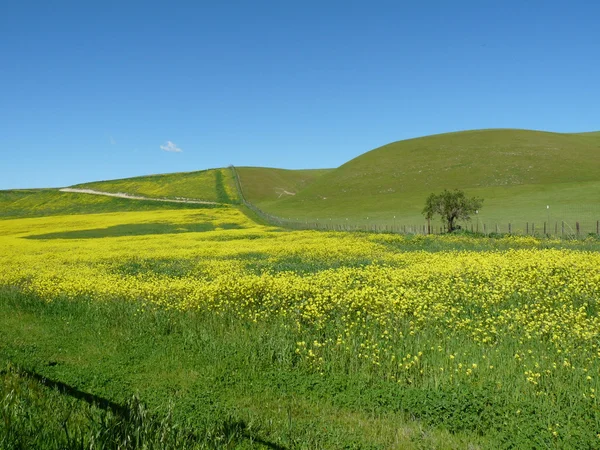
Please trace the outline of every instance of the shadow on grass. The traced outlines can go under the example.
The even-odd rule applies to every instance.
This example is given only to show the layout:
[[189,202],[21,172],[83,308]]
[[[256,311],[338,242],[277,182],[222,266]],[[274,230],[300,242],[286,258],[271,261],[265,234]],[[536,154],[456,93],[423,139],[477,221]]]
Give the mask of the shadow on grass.
[[[81,390],[57,380],[53,380],[32,371],[19,368],[18,372],[20,376],[24,376],[63,395],[80,400],[114,414],[122,419],[122,424],[132,426],[138,433],[142,424],[140,420],[148,419],[157,423],[160,418],[152,416],[146,416],[143,404],[130,401],[127,405],[122,405],[107,399]],[[286,450],[286,447],[270,441],[262,439],[250,430],[245,421],[241,420],[236,420],[230,417],[226,419],[217,426],[218,435],[227,441],[238,442],[245,440],[261,445],[267,448],[278,450]],[[187,430],[187,442],[206,443],[211,441],[191,430]],[[9,370],[0,370],[0,377],[10,374]],[[146,424],[146,433],[149,428]]]
[[[107,237],[136,236],[159,234],[170,234],[200,232],[212,231],[216,229],[215,225],[209,222],[201,223],[189,223],[183,224],[161,223],[123,224],[104,228],[100,228],[34,235],[27,236],[26,239],[44,240],[49,239],[89,239]],[[227,224],[227,229],[233,228],[231,224]]]

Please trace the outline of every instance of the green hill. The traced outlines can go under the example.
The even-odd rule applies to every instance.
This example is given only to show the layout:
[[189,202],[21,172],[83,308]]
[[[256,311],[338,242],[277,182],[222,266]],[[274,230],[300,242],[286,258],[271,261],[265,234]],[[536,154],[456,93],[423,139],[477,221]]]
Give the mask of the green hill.
[[74,188],[89,189],[113,193],[124,193],[154,198],[182,198],[217,202],[222,203],[240,203],[231,170],[227,169],[210,169],[201,171],[155,175],[88,183],[71,186]]
[[334,169],[318,169],[292,170],[272,168],[256,167],[235,167],[242,186],[244,196],[246,200],[260,207],[265,207],[278,200],[294,196],[299,192],[309,186],[323,175],[332,171]]
[[393,223],[395,214],[397,223],[423,223],[421,212],[427,194],[445,189],[464,189],[468,194],[483,197],[485,201],[479,220],[491,223],[534,222],[565,220],[586,222],[588,227],[600,217],[600,133],[566,134],[524,130],[496,129],[449,133],[395,142],[368,152],[325,174],[294,196],[280,199],[263,207],[269,212],[277,216],[312,220],[321,219],[337,221],[348,219],[353,222],[372,223]]
[[170,203],[127,199],[76,193],[67,193],[54,189],[22,189],[20,190],[6,190],[0,191],[0,219],[7,218],[30,217],[114,212],[129,211],[144,211],[164,209],[186,209],[204,207],[210,207],[210,205],[201,205],[181,203]]
[[[490,230],[499,224],[499,231],[505,231],[509,222],[516,231],[534,223],[540,230],[544,221],[551,228],[564,220],[570,231],[579,221],[584,233],[596,230],[596,221],[600,220],[600,132],[566,134],[526,130],[492,129],[448,133],[395,142],[365,153],[336,169],[292,170],[254,167],[236,167],[245,198],[263,210],[278,217],[301,221],[339,223],[358,225],[420,225],[424,222],[421,212],[427,194],[445,189],[464,189],[468,194],[484,198],[484,206],[473,222]],[[81,184],[72,187],[116,193],[121,192],[149,197],[194,199],[233,204],[240,204],[232,170],[224,168],[192,172],[148,176]],[[121,210],[126,209],[177,207],[143,202],[134,204],[132,200],[63,193],[54,190],[0,191],[0,217]]]

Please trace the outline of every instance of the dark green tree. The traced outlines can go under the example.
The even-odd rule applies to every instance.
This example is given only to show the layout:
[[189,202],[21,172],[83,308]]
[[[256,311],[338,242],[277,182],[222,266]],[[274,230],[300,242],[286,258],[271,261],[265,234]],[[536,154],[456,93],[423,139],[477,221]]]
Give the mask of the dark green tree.
[[426,205],[422,212],[426,219],[430,220],[436,215],[442,216],[440,217],[447,225],[448,232],[453,232],[456,228],[456,220],[470,220],[470,215],[480,209],[483,203],[483,199],[475,197],[467,198],[464,192],[460,190],[451,191],[445,190],[439,194],[430,194],[426,201]]

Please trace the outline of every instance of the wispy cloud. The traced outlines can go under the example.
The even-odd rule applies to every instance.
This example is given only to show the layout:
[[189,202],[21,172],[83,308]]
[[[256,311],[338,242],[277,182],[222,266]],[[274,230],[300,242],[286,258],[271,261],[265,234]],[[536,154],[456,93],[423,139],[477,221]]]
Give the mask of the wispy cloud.
[[163,151],[170,152],[182,152],[182,149],[178,147],[177,146],[176,144],[170,141],[167,141],[165,144],[160,146],[160,147]]

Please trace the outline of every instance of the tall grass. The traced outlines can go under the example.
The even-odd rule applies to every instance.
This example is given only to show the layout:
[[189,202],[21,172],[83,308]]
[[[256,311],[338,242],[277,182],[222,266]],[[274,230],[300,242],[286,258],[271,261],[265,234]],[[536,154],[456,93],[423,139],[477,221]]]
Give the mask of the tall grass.
[[[58,391],[40,391],[28,377],[13,371],[5,373],[2,395],[5,414],[11,417],[10,424],[0,431],[5,447],[17,449],[21,445],[43,448],[139,448],[256,448],[436,448],[477,448],[482,439],[470,431],[451,433],[443,429],[430,428],[406,415],[398,404],[381,403],[380,389],[394,388],[371,377],[363,379],[360,371],[349,374],[333,371],[324,376],[299,363],[294,344],[301,337],[284,321],[251,324],[238,318],[160,310],[140,310],[140,305],[114,302],[99,304],[94,302],[57,300],[49,304],[32,296],[3,290],[0,304],[0,343],[0,359],[32,372],[122,405],[133,413],[126,416],[67,398]],[[34,431],[39,428],[46,430],[38,438]],[[10,320],[8,315],[19,318],[19,323]],[[43,419],[52,414],[57,421]],[[135,394],[144,404],[131,398]],[[24,324],[31,332],[23,332]]]
[[[141,312],[138,305],[127,303],[92,303],[57,300],[48,304],[33,297],[3,293],[3,317],[18,316],[20,322],[40,333],[30,339],[9,320],[3,319],[3,329],[12,334],[12,342],[1,350],[0,356],[49,377],[56,377],[124,404],[132,390],[160,414],[173,417],[174,423],[186,423],[196,432],[217,426],[211,418],[233,413],[229,423],[250,423],[259,432],[251,438],[279,445],[338,448],[350,444],[362,446],[371,441],[385,448],[394,441],[390,428],[384,436],[374,436],[375,425],[363,429],[325,417],[316,421],[327,433],[314,432],[315,419],[307,420],[291,406],[298,398],[313,405],[331,405],[341,416],[367,412],[377,416],[415,417],[435,431],[437,438],[451,432],[452,441],[429,441],[432,446],[453,448],[459,442],[477,442],[482,435],[492,447],[533,448],[592,448],[599,442],[600,416],[594,392],[599,388],[595,375],[599,367],[590,367],[585,350],[570,352],[566,366],[545,342],[524,342],[514,338],[502,338],[483,348],[467,337],[428,329],[401,336],[388,336],[366,316],[356,331],[381,347],[388,345],[402,364],[374,363],[362,339],[347,339],[347,347],[333,346],[321,353],[326,363],[304,358],[297,351],[299,341],[314,349],[313,342],[326,342],[344,331],[334,320],[321,327],[297,329],[294,323],[281,318],[253,323],[235,316],[150,309]],[[279,416],[275,422],[259,405],[278,405]],[[532,380],[523,375],[523,363],[531,362]],[[411,328],[408,317],[396,325],[407,330]],[[553,372],[547,382],[534,373]],[[409,432],[408,446],[420,443]]]

